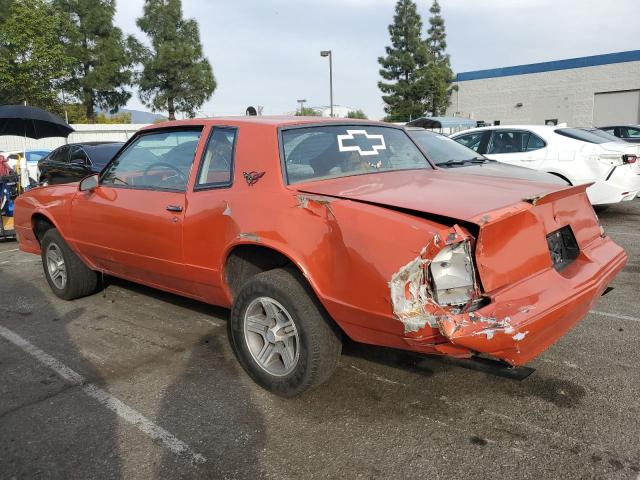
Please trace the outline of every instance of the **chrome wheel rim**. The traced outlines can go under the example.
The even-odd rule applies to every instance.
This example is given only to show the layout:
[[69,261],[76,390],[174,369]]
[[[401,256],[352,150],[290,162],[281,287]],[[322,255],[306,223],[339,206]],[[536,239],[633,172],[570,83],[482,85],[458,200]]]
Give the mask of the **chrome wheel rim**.
[[61,248],[55,243],[50,243],[46,252],[46,265],[49,277],[56,287],[61,290],[66,286],[67,280],[67,276],[66,267]]
[[251,302],[245,311],[243,323],[244,339],[252,357],[259,366],[268,373],[275,376],[284,376],[294,371],[299,359],[299,336],[295,325],[289,313],[280,303],[269,297],[258,297]]

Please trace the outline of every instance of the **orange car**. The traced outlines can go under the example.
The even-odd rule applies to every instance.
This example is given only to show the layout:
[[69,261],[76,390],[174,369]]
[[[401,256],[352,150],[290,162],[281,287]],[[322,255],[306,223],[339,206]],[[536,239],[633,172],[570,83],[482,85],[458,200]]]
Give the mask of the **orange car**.
[[230,340],[244,369],[260,385],[283,396],[296,394],[327,380],[339,361],[342,334],[358,342],[465,358],[482,353],[516,366],[531,360],[581,320],[626,261],[625,251],[604,235],[585,193],[586,185],[567,188],[521,180],[460,174],[436,169],[403,129],[383,123],[311,118],[246,117],[177,121],[144,128],[125,145],[99,176],[88,176],[79,183],[35,188],[16,200],[15,221],[21,250],[41,255],[47,281],[57,296],[69,300],[96,292],[101,272],[231,309]]

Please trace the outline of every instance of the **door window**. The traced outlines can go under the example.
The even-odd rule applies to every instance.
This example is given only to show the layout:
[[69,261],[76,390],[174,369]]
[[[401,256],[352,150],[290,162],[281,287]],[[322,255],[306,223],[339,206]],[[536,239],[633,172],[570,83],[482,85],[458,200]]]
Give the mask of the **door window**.
[[467,147],[472,149],[477,152],[479,151],[482,141],[483,136],[485,132],[475,132],[477,133],[472,133],[460,136],[455,138],[455,141]]
[[529,139],[530,133],[526,131],[512,131],[500,130],[495,132],[494,130],[487,154],[499,154],[520,153],[526,151]]
[[237,131],[235,128],[214,128],[209,138],[201,163],[197,178],[196,189],[201,189],[230,186],[232,182],[234,154]]
[[175,191],[185,191],[197,146],[201,133],[201,128],[195,129],[185,129],[144,133],[140,135],[120,153],[104,172],[101,178],[101,183],[106,185],[133,188]]
[[526,151],[532,151],[544,148],[546,144],[543,139],[536,135],[528,131],[529,135]]
[[67,146],[62,146],[51,154],[50,160],[54,162],[61,163],[68,163],[69,158],[69,147]]
[[74,146],[71,148],[70,159],[70,163],[80,165],[86,165],[90,164],[89,160],[86,154],[82,148],[78,146]]

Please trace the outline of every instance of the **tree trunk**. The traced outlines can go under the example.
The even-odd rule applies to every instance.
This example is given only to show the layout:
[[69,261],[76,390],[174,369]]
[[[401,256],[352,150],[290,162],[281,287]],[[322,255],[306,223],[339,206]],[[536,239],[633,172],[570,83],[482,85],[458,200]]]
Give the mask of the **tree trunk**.
[[85,112],[88,124],[92,122],[95,116],[94,108],[93,103],[93,98],[90,92],[89,92],[85,90],[84,99],[85,97]]
[[176,120],[175,115],[175,108],[174,103],[172,98],[171,97],[168,101],[168,117],[169,121],[171,121]]

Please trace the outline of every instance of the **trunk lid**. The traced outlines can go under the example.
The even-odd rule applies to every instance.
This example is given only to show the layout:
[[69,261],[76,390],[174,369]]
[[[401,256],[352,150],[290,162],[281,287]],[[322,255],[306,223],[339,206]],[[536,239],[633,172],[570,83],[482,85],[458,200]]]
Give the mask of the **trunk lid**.
[[520,204],[526,207],[523,198],[546,195],[562,189],[562,186],[518,179],[471,175],[450,171],[426,170],[406,170],[400,171],[358,175],[298,184],[291,187],[301,192],[329,196],[427,213],[466,221],[470,221],[487,213]]

